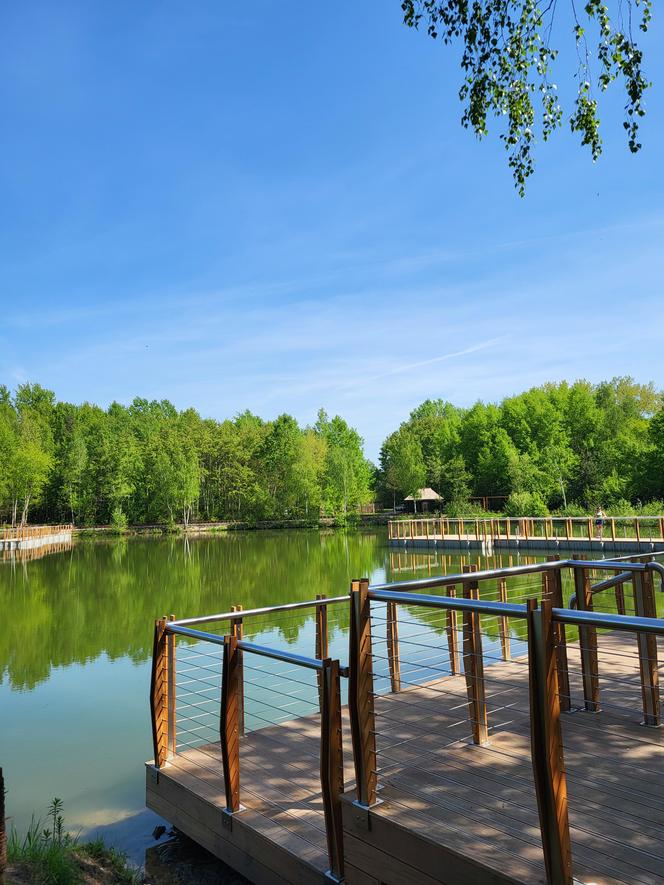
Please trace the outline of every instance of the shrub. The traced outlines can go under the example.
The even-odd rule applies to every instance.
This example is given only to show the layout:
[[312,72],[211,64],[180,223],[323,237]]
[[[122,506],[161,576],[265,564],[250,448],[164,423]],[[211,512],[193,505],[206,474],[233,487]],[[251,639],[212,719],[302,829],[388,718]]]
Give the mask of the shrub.
[[544,517],[549,515],[549,511],[545,501],[539,493],[525,492],[515,492],[510,495],[505,507],[505,515],[512,517]]
[[111,525],[114,530],[119,533],[123,533],[127,531],[128,524],[128,520],[126,515],[120,506],[118,505],[113,510],[111,518]]

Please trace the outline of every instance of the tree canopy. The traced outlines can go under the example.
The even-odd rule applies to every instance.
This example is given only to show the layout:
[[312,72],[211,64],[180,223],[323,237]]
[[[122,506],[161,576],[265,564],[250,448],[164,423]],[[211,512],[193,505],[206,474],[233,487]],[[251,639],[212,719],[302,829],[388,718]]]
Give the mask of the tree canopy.
[[631,152],[639,151],[639,121],[644,115],[643,95],[649,85],[642,68],[643,54],[635,35],[647,32],[652,12],[651,0],[587,0],[578,10],[573,1],[562,5],[553,0],[416,0],[403,0],[404,23],[409,27],[426,29],[430,37],[446,44],[461,44],[463,80],[458,94],[463,104],[462,125],[481,137],[488,135],[490,116],[505,121],[500,137],[504,144],[517,189],[523,196],[527,179],[534,171],[533,146],[538,135],[546,142],[563,121],[563,110],[552,72],[560,51],[554,43],[560,31],[567,30],[574,49],[576,95],[567,117],[571,130],[580,136],[581,144],[589,147],[593,161],[602,153],[598,97],[616,80],[622,81],[625,97],[623,125]]
[[79,406],[55,401],[54,394],[38,385],[19,385],[14,395],[0,386],[0,521],[25,522],[29,516],[46,521],[72,521],[79,524],[142,524],[224,519],[248,521],[291,518],[318,518],[320,514],[344,517],[372,498],[372,468],[364,458],[362,438],[339,416],[330,419],[322,410],[314,427],[301,428],[293,417],[283,413],[271,422],[247,412],[221,422],[201,418],[193,408],[180,412],[169,402],[137,398],[127,407],[114,402],[107,410],[87,403]]
[[504,400],[498,405],[479,402],[464,410],[442,400],[424,402],[383,444],[380,457],[381,470],[379,488],[386,503],[412,492],[414,486],[430,486],[443,495],[447,507],[477,496],[505,497],[520,495],[538,509],[565,507],[573,503],[588,508],[600,502],[607,506],[618,501],[664,497],[664,414],[661,394],[651,385],[639,385],[629,378],[618,378],[595,385],[585,381],[545,385]]

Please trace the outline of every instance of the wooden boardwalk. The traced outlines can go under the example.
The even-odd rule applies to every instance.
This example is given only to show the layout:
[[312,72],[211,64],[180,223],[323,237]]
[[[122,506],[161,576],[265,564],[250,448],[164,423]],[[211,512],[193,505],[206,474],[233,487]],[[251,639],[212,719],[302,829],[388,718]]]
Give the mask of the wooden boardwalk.
[[[346,709],[343,722],[346,793],[343,804],[345,872],[348,885],[431,885],[435,883],[544,883],[545,876],[530,751],[528,672],[525,657],[484,667],[491,741],[483,747],[470,743],[465,677],[449,676],[376,698],[380,804],[368,811],[354,805],[352,759]],[[573,712],[561,716],[567,773],[574,873],[579,881],[601,885],[664,884],[664,735],[661,729],[641,726],[641,687],[634,634],[599,635],[601,713],[573,710],[583,702],[578,643],[567,644]],[[158,771],[147,765],[147,802],[150,807],[254,882],[323,882],[327,861],[319,769],[320,726],[317,715],[254,731],[241,739],[241,800],[246,809],[229,820],[221,813],[226,801],[218,743],[179,753]]]
[[606,553],[648,553],[664,548],[664,517],[607,518],[601,532],[592,518],[526,518],[458,519],[442,517],[430,519],[389,520],[388,525],[388,539],[391,546],[403,548],[427,548],[518,549],[559,550],[592,552],[602,556]]

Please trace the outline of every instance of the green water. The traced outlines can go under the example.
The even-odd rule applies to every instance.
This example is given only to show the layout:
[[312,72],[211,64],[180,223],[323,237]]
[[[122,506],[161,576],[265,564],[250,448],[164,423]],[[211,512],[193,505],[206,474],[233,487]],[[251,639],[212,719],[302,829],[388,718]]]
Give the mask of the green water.
[[[5,771],[8,811],[20,831],[25,828],[33,812],[41,813],[52,796],[63,798],[69,827],[84,834],[99,833],[140,860],[158,818],[144,809],[144,761],[152,756],[148,699],[153,620],[170,612],[181,618],[228,610],[235,602],[251,608],[347,592],[350,578],[367,577],[373,582],[395,581],[460,570],[466,562],[492,567],[534,561],[514,554],[488,557],[390,551],[384,529],[365,532],[259,532],[194,539],[136,539],[77,543],[72,550],[24,563],[0,562],[0,763]],[[310,610],[284,616],[273,615],[247,622],[247,638],[310,655],[314,652],[314,624]],[[344,606],[330,611],[331,653],[346,663],[348,611]],[[440,613],[412,608],[407,616],[435,634],[442,633]],[[537,591],[539,576],[527,576],[510,590],[510,600],[517,601]],[[515,642],[523,638],[523,623],[513,624]]]

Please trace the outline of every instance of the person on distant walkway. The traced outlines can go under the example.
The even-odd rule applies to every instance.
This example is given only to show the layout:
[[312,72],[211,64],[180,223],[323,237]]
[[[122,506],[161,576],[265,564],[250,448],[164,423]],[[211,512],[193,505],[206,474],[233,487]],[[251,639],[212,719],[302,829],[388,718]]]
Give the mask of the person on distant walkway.
[[595,513],[595,517],[596,537],[601,540],[603,535],[603,528],[606,515],[602,508],[598,507]]

